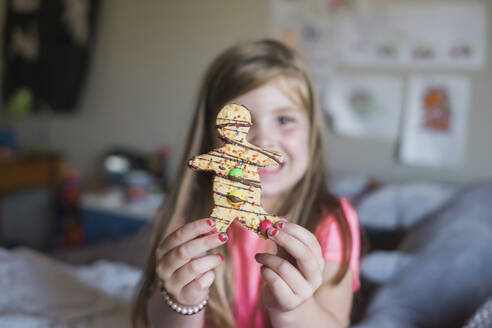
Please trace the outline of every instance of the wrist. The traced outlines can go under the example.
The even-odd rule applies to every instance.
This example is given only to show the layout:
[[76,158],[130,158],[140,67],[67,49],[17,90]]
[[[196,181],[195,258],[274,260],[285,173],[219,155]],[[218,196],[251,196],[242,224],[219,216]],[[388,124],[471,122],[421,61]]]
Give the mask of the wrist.
[[165,301],[170,308],[174,311],[180,314],[185,315],[193,315],[198,313],[202,311],[206,305],[208,300],[206,299],[201,302],[198,304],[193,306],[189,306],[181,304],[174,300],[174,298],[170,295],[169,295],[161,283],[160,285],[160,292]]
[[280,327],[284,328],[305,326],[308,322],[310,327],[348,327],[348,323],[340,323],[334,315],[322,307],[314,297],[311,297],[296,308],[290,311],[282,311],[275,309],[268,309],[268,313],[273,327]]
[[168,306],[158,288],[156,288],[153,293],[149,301],[147,310],[148,312],[150,327],[160,328],[169,327],[204,328],[206,309],[193,315],[183,315],[174,311],[171,307]]
[[288,311],[284,311],[277,309],[268,309],[268,313],[273,326],[274,327],[299,327],[299,322],[303,321],[302,320],[302,316],[306,313],[306,306],[309,306],[310,302],[314,301],[312,297],[293,309]]

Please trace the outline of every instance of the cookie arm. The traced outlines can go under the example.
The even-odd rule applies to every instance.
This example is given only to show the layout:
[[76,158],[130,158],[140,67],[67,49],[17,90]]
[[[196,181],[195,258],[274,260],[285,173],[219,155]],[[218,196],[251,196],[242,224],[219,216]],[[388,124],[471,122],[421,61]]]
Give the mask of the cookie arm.
[[260,149],[256,150],[250,150],[254,155],[254,157],[252,157],[252,161],[261,167],[261,166],[265,167],[266,166],[275,166],[273,167],[280,165],[283,161],[283,157],[281,153],[277,151],[269,150]]
[[188,162],[188,166],[194,170],[198,170],[213,171],[217,172],[218,171],[218,167],[217,163],[214,162],[214,158],[211,156],[207,154],[203,154],[201,155],[195,156],[191,158]]

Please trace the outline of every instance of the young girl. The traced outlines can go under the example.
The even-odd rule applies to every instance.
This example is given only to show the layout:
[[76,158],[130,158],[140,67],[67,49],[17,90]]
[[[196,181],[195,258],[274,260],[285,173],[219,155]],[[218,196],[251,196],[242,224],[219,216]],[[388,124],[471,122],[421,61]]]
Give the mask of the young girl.
[[[148,260],[141,289],[134,308],[133,321],[135,327],[270,327],[337,327],[348,326],[353,292],[358,288],[360,238],[356,213],[345,200],[338,199],[328,192],[324,171],[323,138],[323,117],[315,95],[312,83],[300,58],[294,51],[276,41],[264,40],[244,43],[228,49],[213,62],[206,74],[199,96],[187,146],[176,183],[170,191],[154,225],[151,254]],[[202,154],[221,146],[214,126],[218,111],[227,103],[243,104],[251,111],[253,124],[247,138],[252,143],[263,148],[282,152],[284,161],[279,168],[260,169],[263,207],[269,214],[285,216],[287,220],[268,230],[268,239],[264,240],[234,222],[227,233],[214,232],[215,221],[207,218],[213,206],[211,176],[202,172],[194,172],[185,165],[192,156]],[[202,311],[188,316],[177,312],[183,309],[196,311],[203,307]]]

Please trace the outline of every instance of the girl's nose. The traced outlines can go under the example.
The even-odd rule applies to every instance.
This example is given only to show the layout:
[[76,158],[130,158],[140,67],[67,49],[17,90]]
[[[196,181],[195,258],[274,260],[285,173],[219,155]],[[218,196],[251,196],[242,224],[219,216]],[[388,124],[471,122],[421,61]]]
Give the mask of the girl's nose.
[[275,144],[274,139],[274,135],[273,137],[274,132],[265,125],[260,123],[261,124],[255,124],[250,130],[248,137],[248,141],[257,146],[262,148],[269,149],[274,148]]

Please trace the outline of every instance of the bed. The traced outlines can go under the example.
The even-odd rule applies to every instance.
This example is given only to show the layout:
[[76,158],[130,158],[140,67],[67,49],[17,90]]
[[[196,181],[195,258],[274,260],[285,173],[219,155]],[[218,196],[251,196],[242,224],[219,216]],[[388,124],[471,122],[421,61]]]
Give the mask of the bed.
[[[356,328],[373,328],[462,327],[486,300],[492,296],[492,211],[492,183],[473,184],[465,187],[416,183],[385,186],[365,196],[356,203],[360,219],[373,243],[385,246],[381,241],[393,232],[399,232],[401,239],[394,241],[394,247],[372,247],[363,260],[361,272],[366,288],[361,289],[366,306],[358,318]],[[482,325],[473,327],[492,327],[492,318],[481,320]],[[367,294],[367,286],[372,287],[371,291]]]
[[[362,288],[355,296],[353,320],[355,328],[434,327],[462,327],[467,321],[470,328],[488,327],[492,320],[490,315],[492,286],[492,183],[459,187],[448,185],[421,183],[380,185],[377,189],[373,184],[361,181],[341,182],[331,188],[339,195],[351,198],[370,242],[369,252],[364,256],[361,270]],[[0,327],[130,327],[131,299],[139,280],[148,249],[150,226],[146,227],[130,238],[89,247],[54,253],[48,256],[26,248],[10,250],[0,249]]]
[[12,250],[0,249],[0,291],[0,327],[20,328],[33,327],[48,327],[52,328],[73,327],[91,327],[95,328],[104,327],[130,327],[129,313],[132,295],[141,275],[141,270],[126,264],[101,260],[89,265],[73,266],[51,258],[36,251],[25,248],[19,248]]

